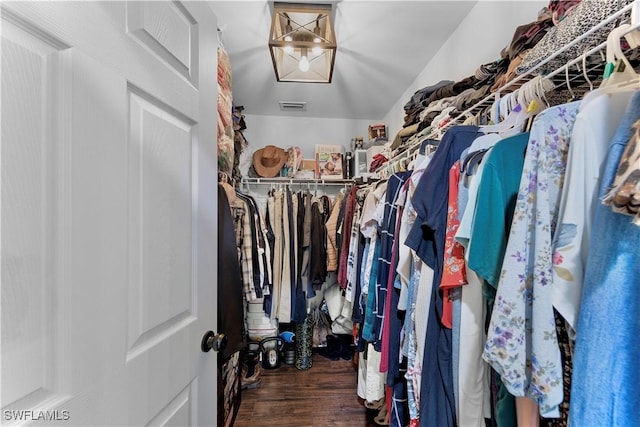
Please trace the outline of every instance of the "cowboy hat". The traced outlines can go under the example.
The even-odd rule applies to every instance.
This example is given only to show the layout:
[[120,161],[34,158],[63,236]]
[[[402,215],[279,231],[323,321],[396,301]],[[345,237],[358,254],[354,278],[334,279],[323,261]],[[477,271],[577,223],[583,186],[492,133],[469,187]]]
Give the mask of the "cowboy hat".
[[288,159],[288,155],[286,151],[281,148],[272,145],[268,145],[254,152],[253,159],[253,164],[257,174],[262,177],[269,178],[276,177],[279,173],[281,169]]

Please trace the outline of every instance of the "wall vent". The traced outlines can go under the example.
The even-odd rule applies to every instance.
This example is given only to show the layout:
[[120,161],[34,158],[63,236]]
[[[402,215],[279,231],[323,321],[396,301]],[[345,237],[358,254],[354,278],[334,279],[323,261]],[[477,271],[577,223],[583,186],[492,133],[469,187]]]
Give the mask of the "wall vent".
[[294,101],[279,101],[280,109],[283,111],[306,111],[307,109],[307,104],[306,102]]

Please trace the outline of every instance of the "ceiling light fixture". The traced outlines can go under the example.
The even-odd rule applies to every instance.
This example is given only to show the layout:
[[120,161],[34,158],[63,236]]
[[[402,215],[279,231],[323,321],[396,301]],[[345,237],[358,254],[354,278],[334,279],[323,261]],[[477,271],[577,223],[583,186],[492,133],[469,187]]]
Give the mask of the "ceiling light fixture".
[[333,28],[331,4],[288,3],[282,2],[274,2],[273,15],[269,43],[269,48],[275,71],[277,80],[283,82],[300,82],[331,83],[336,51],[337,47]]

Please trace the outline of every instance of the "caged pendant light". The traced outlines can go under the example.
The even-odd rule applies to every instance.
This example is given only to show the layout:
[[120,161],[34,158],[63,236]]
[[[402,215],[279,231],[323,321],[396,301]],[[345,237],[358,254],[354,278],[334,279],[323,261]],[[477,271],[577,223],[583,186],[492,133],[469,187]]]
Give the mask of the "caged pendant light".
[[274,6],[269,41],[269,48],[277,80],[281,82],[296,82],[331,83],[337,45],[332,20],[332,4],[287,3],[283,2],[274,2]]

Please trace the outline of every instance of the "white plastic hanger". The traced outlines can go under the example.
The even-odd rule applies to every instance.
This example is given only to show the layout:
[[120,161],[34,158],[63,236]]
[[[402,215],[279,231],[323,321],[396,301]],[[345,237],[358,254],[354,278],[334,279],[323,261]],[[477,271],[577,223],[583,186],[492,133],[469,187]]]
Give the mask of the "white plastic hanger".
[[624,24],[611,31],[607,39],[607,65],[613,64],[616,67],[608,78],[604,80],[601,86],[608,86],[629,81],[640,77],[635,71],[622,51],[620,43],[620,38],[626,34],[629,34],[632,27],[630,24]]
[[586,65],[586,52],[582,55],[583,75],[584,77],[589,86],[591,92],[594,89],[593,84],[588,75]]
[[547,107],[548,103],[544,94],[547,90],[551,90],[553,86],[550,82],[538,76],[533,79],[514,92],[504,97],[499,101],[501,110],[507,108],[510,113],[503,121],[494,125],[485,126],[481,126],[480,129],[483,133],[498,133],[504,137],[512,136],[521,133],[524,125],[529,118],[534,114]]
[[[525,108],[517,102],[516,95],[515,93],[511,93],[504,96],[500,101],[500,110],[505,111],[510,111],[506,118],[501,122],[491,125],[480,126],[479,130],[484,133],[501,133],[513,130],[525,122],[528,115]],[[516,102],[511,108],[510,104]]]
[[611,31],[607,39],[607,53],[606,57],[608,67],[615,67],[609,76],[603,80],[599,88],[588,93],[584,98],[582,102],[583,106],[600,96],[617,92],[622,92],[632,90],[637,90],[640,85],[640,76],[635,71],[622,51],[620,44],[620,37],[632,27],[628,24],[624,24]]

